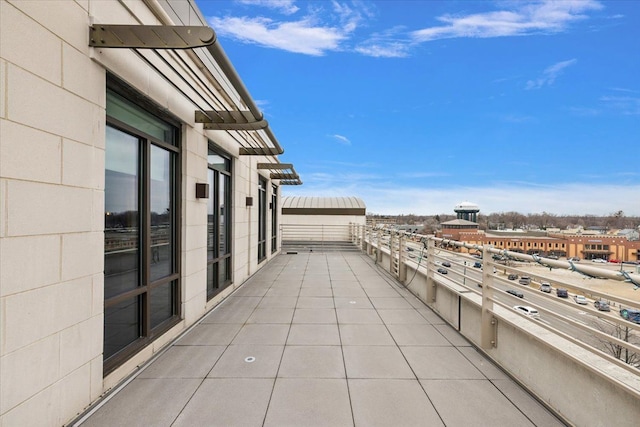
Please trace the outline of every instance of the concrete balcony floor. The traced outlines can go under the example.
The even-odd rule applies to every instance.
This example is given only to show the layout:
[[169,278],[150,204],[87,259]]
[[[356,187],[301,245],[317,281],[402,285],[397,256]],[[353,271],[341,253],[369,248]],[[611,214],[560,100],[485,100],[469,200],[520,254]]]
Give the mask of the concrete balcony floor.
[[564,424],[481,354],[453,329],[379,268],[364,253],[350,252],[329,253],[280,254],[276,257],[117,393],[87,419],[83,426],[412,426],[551,426]]

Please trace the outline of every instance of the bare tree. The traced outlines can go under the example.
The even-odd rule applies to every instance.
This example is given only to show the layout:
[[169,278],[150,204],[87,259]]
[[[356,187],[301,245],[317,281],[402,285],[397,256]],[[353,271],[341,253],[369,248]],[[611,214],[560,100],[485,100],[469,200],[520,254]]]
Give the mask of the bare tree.
[[[621,340],[637,346],[640,345],[640,336],[632,329],[622,324],[612,323],[600,319],[593,322],[594,327],[602,332]],[[637,353],[615,342],[602,338],[596,338],[598,344],[598,348],[634,367],[640,368],[640,353]]]

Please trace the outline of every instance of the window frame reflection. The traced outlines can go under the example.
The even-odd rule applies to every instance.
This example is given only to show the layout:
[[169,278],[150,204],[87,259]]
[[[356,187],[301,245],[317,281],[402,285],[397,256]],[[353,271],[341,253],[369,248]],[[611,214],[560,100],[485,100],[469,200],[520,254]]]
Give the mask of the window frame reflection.
[[232,266],[232,166],[231,157],[221,152],[210,143],[208,150],[208,173],[209,195],[207,203],[207,300],[211,299],[233,283]]
[[[116,232],[111,228],[108,217],[115,212],[109,204],[120,196],[121,188],[105,177],[105,290],[104,305],[105,309],[103,367],[103,374],[107,375],[129,358],[180,321],[180,259],[179,255],[180,229],[179,219],[180,201],[179,123],[166,117],[154,116],[149,108],[144,108],[128,101],[127,90],[109,78],[107,96],[106,140],[113,136],[112,130],[129,136],[138,143],[136,164],[137,208],[130,215],[135,215],[138,226],[137,245],[137,268],[128,273],[135,276],[137,286],[107,292],[108,283],[115,281],[108,276],[120,260],[111,257],[115,250],[107,247],[107,236]],[[125,162],[130,162],[125,153],[112,153],[115,147],[107,141],[105,147],[105,158],[119,157]],[[130,308],[135,300],[137,312],[123,312],[119,307],[123,304]],[[105,160],[105,176],[109,167],[117,167]],[[147,134],[138,127],[152,130],[154,135]],[[136,324],[131,324],[131,315],[136,316]],[[160,246],[165,248],[157,253],[153,249]],[[119,323],[119,318],[129,326]],[[133,331],[137,331],[137,336],[133,337]],[[126,182],[127,177],[120,177]]]

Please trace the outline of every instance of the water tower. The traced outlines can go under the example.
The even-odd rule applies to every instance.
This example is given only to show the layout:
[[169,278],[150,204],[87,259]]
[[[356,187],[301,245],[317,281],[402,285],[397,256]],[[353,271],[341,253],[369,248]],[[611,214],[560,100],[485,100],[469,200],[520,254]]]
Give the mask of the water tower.
[[463,202],[455,206],[454,210],[457,215],[457,219],[461,219],[477,223],[477,214],[480,210],[477,205],[469,202]]

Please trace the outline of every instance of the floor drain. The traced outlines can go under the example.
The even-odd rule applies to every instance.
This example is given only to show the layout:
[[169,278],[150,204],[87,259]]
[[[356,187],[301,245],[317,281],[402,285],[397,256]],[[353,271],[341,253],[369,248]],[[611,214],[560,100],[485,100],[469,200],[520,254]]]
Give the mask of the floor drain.
[[251,357],[246,357],[244,360],[245,362],[250,363],[254,362],[256,360],[255,357],[249,356]]

